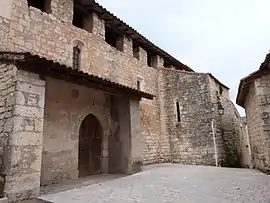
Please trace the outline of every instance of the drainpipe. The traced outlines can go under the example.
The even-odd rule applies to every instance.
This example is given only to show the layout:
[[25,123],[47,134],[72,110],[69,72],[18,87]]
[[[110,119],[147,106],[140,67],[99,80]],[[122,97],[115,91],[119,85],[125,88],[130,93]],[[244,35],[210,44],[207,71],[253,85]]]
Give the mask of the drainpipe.
[[216,142],[215,133],[214,124],[214,120],[213,118],[211,123],[212,125],[212,130],[213,134],[212,132],[213,138],[214,146],[215,158],[215,163],[217,168],[218,166],[218,158],[217,151]]

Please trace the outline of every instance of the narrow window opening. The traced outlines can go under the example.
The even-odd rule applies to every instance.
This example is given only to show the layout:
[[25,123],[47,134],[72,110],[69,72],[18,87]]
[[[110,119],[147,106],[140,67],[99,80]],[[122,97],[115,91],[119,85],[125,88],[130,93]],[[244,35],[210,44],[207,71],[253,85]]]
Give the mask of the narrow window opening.
[[137,46],[137,44],[133,42],[133,57],[137,58],[139,61],[139,55],[140,49],[138,44]]
[[75,4],[74,6],[73,19],[73,25],[77,27],[85,30],[89,32],[92,32],[93,28],[93,21],[92,14],[86,13],[86,12],[82,10],[77,8]]
[[80,49],[77,45],[76,47],[73,47],[73,69],[78,70],[80,69],[81,51]]
[[106,26],[105,29],[105,41],[110,45],[116,48],[117,50],[122,51],[123,51],[123,37],[116,31],[112,28],[108,26]]
[[147,54],[147,64],[149,67],[153,67],[153,58],[148,52]]
[[141,81],[137,80],[137,90],[141,90]]
[[42,12],[51,13],[51,0],[27,0],[28,2],[28,6],[34,7],[41,10]]
[[223,89],[220,85],[219,87],[219,94],[222,95],[223,91]]
[[176,101],[177,115],[177,122],[181,122],[180,113],[180,108],[179,103],[180,102]]
[[79,28],[83,29],[83,25],[84,17],[83,13],[81,12],[74,6],[73,19],[73,25]]
[[167,68],[170,68],[171,66],[171,64],[166,60],[164,60],[164,62],[163,66]]

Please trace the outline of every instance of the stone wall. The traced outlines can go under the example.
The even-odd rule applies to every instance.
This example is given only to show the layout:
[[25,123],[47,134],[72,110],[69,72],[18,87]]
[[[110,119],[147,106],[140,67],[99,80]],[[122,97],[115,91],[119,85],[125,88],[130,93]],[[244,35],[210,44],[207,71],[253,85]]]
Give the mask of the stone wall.
[[[217,82],[211,77],[209,75],[212,101],[213,113],[215,131],[218,159],[218,165],[223,166],[240,167],[241,156],[241,150],[240,139],[242,135],[241,124],[241,118],[235,106],[231,100],[229,94],[229,90],[225,87]],[[218,101],[224,109],[224,114],[222,115],[219,114],[218,105]]]
[[[111,118],[110,95],[107,95],[100,91],[81,86],[76,85],[52,78],[46,78],[46,95],[45,106],[44,129],[42,165],[41,184],[49,184],[63,179],[78,178],[78,163],[79,131],[81,123],[87,115],[92,114],[97,117],[101,124],[103,129],[103,149],[109,149],[104,145],[108,145],[106,140],[111,132]],[[102,154],[108,154],[107,151]]]
[[134,163],[138,162],[142,163],[142,151],[143,141],[140,130],[138,128],[140,119],[139,110],[139,101],[108,94],[91,88],[80,86],[63,81],[47,77],[46,80],[46,92],[45,107],[44,126],[43,147],[41,173],[41,184],[44,185],[54,183],[64,179],[74,179],[78,178],[78,170],[79,132],[82,122],[87,115],[92,114],[98,119],[101,124],[103,133],[102,138],[102,150],[101,157],[102,173],[132,173],[135,169]]
[[[270,116],[270,86],[269,82],[270,76],[269,74],[261,77],[256,80],[255,79],[255,83],[256,91],[255,89],[256,96],[255,94],[256,102],[256,108],[258,111],[258,115],[257,122],[261,123],[257,126],[260,126],[260,131],[258,128],[258,133],[261,132],[260,136],[259,136],[255,138],[255,134],[250,134],[252,140],[250,141],[252,144],[252,153],[254,157],[255,166],[266,172],[270,173]],[[252,111],[249,106],[246,111]],[[249,130],[251,130],[252,126],[249,126]],[[249,116],[247,119],[251,119]]]
[[13,111],[12,113],[13,101],[13,96],[12,94],[15,88],[15,77],[17,73],[17,68],[12,64],[8,64],[0,63],[0,196],[2,196],[4,191],[4,183],[5,177],[7,174],[7,169],[4,164],[8,162],[8,155],[9,154],[5,153],[8,149],[10,130],[9,131],[10,120],[12,117]]
[[2,0],[0,3],[0,16],[2,16],[6,18],[10,18],[11,13],[12,9],[12,4],[13,0]]
[[[0,51],[5,51],[9,50],[9,45],[8,40],[10,25],[10,19],[3,17],[0,14]],[[2,6],[1,8],[3,8]]]
[[119,96],[111,96],[111,106],[112,128],[112,134],[109,138],[109,173],[127,173],[128,171],[129,160],[130,148],[130,112],[128,111],[129,107],[129,101],[127,98]]
[[3,135],[8,137],[8,146],[5,150],[4,172],[5,178],[5,184],[4,193],[8,196],[9,200],[25,199],[26,198],[34,197],[39,194],[40,178],[41,152],[43,128],[43,114],[45,90],[45,82],[40,79],[38,75],[29,73],[10,66],[11,70],[6,72],[6,79],[10,82],[5,91],[6,96],[6,116],[10,114],[9,118],[5,120],[4,129],[5,134]]
[[[208,74],[193,73],[164,68],[163,59],[159,56],[154,56],[155,62],[151,68],[147,64],[147,52],[140,47],[137,60],[133,55],[132,40],[126,36],[122,37],[123,51],[118,50],[105,42],[105,22],[94,13],[90,14],[93,23],[91,32],[77,28],[72,25],[73,10],[73,0],[52,0],[51,9],[49,14],[27,5],[27,0],[14,0],[11,12],[7,15],[0,11],[0,50],[20,52],[29,52],[59,62],[68,66],[72,66],[73,47],[78,45],[81,50],[80,70],[92,74],[105,78],[117,83],[136,89],[138,79],[140,83],[140,90],[156,95],[154,100],[143,99],[139,101],[106,94],[102,92],[46,77],[46,95],[44,95],[45,83],[36,75],[25,72],[21,72],[18,82],[23,78],[30,88],[22,89],[16,89],[15,103],[9,102],[19,114],[13,118],[14,124],[24,122],[20,136],[25,133],[29,138],[20,141],[20,150],[30,151],[29,156],[38,154],[38,157],[25,157],[25,163],[19,152],[15,153],[15,148],[8,151],[11,157],[18,153],[21,172],[16,171],[19,167],[8,166],[6,190],[11,193],[15,191],[23,194],[21,184],[13,185],[16,181],[26,182],[26,190],[30,192],[25,197],[37,194],[40,182],[40,174],[41,146],[43,147],[42,152],[41,184],[48,184],[62,179],[78,177],[78,137],[80,124],[89,113],[93,113],[101,123],[104,130],[105,141],[102,146],[102,163],[104,172],[133,172],[139,170],[142,163],[147,164],[159,162],[175,162],[189,164],[200,164],[215,165],[215,153],[213,137],[213,132],[217,131],[218,153],[222,153],[222,144],[219,134],[221,128],[212,129],[213,121],[216,126],[223,125],[218,117],[213,117],[213,103],[216,103],[216,83],[212,91],[211,86],[211,81]],[[234,133],[231,128],[236,129],[233,123],[238,120],[231,116],[235,109],[229,100],[228,93],[224,91],[224,95],[221,99],[228,113],[228,117],[224,118],[226,129],[226,136]],[[44,133],[41,137],[42,127],[42,113],[45,99],[45,108]],[[180,117],[179,122],[177,116],[176,102],[179,103]],[[30,133],[37,139],[32,142]],[[33,165],[27,162],[28,158],[33,161]],[[23,173],[31,168],[27,176]],[[21,113],[28,115],[28,121]],[[37,117],[37,123],[32,120]],[[27,99],[22,96],[27,94]]]
[[260,87],[263,87],[263,96],[264,96],[262,109],[263,113],[263,129],[264,137],[265,147],[264,151],[265,155],[264,172],[265,171],[268,173],[270,173],[270,82],[269,84],[270,79],[270,75],[265,75],[267,76],[262,76],[260,80]]
[[258,81],[254,81],[251,85],[249,91],[249,92],[246,98],[244,106],[245,106],[247,121],[248,128],[248,132],[250,140],[252,159],[255,168],[263,169],[264,167],[264,145],[263,128],[262,111],[260,103],[261,103],[260,97],[258,97],[257,92]]
[[[81,42],[84,51],[81,66],[81,70],[108,78],[116,82],[135,88],[137,87],[137,77],[147,78],[147,81],[143,80],[142,90],[152,93],[156,92],[156,87],[155,83],[158,73],[156,69],[147,66],[147,54],[145,50],[140,49],[140,60],[133,57],[132,46],[132,41],[126,39],[124,46],[132,48],[126,49],[122,52],[106,43],[103,36],[99,35],[95,32],[91,33],[73,26],[70,21],[63,20],[63,13],[60,17],[58,13],[47,14],[33,7],[28,8],[27,0],[14,0],[14,7],[12,11],[10,28],[9,33],[9,40],[8,44],[13,45],[7,50],[14,51],[28,51],[62,63],[68,66],[72,66],[72,57],[73,47],[76,43]],[[65,3],[65,9],[66,15],[72,15],[73,5]],[[97,18],[93,26],[100,30],[100,23],[105,23]],[[55,5],[57,0],[52,0],[52,5]],[[57,4],[61,8],[57,8],[62,10],[61,4]],[[2,47],[5,43],[0,45]],[[66,1],[71,2],[70,0]]]
[[[164,102],[165,116],[163,114],[166,125],[167,136],[169,137],[171,154],[171,161],[179,163],[190,164],[196,164],[215,165],[213,139],[211,126],[212,116],[212,107],[208,76],[207,74],[191,73],[167,69],[163,69],[165,87],[163,91],[164,96],[166,99]],[[176,102],[179,101],[180,113],[180,120],[178,123],[177,112]]]
[[253,166],[251,160],[250,139],[249,141],[248,127],[247,124],[246,117],[242,117],[241,120],[242,120],[241,125],[241,131],[242,131],[240,139],[241,153],[241,157],[240,162],[241,160],[241,166],[247,168],[253,168]]
[[[52,0],[52,13],[49,14],[32,7],[28,7],[27,0],[14,0],[10,19],[5,20],[6,24],[10,24],[10,26],[5,26],[5,38],[0,38],[0,40],[5,40],[0,45],[0,50],[11,51],[25,51],[45,57],[64,64],[68,66],[72,66],[72,58],[73,46],[79,44],[82,51],[81,62],[81,70],[88,73],[104,77],[116,82],[133,88],[137,88],[137,81],[139,77],[141,81],[141,90],[152,94],[157,95],[158,89],[157,83],[158,77],[158,73],[157,69],[147,66],[147,52],[141,48],[139,50],[139,60],[133,56],[132,47],[132,41],[126,37],[124,39],[124,48],[123,52],[119,51],[105,42],[104,37],[105,30],[104,21],[99,19],[97,15],[93,13],[93,29],[92,33],[86,31],[73,26],[72,23],[72,17],[73,5],[72,0]],[[141,123],[143,131],[145,146],[145,154],[144,159],[146,163],[153,163],[161,159],[155,155],[158,150],[160,145],[158,142],[160,134],[159,129],[160,123],[156,116],[159,114],[159,104],[156,98],[152,101],[148,100],[142,100],[140,106],[142,118]]]

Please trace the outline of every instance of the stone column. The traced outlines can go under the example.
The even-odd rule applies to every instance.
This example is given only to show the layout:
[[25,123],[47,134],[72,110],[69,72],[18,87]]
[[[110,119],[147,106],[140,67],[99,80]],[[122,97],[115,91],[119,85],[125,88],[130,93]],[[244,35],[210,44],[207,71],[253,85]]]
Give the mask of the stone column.
[[19,70],[15,79],[15,89],[13,97],[13,114],[12,116],[5,125],[5,131],[9,132],[9,146],[6,152],[7,156],[7,163],[5,163],[6,169],[6,180],[4,192],[9,198],[11,200],[15,200],[35,197],[39,195],[40,185],[41,160],[42,156],[43,125],[45,93],[45,81],[41,80],[38,75],[24,71]]
[[58,19],[65,23],[70,23],[72,24],[73,17],[73,13],[74,1],[70,0],[66,1],[56,0],[51,0],[50,2],[49,0],[47,4],[51,3],[50,4],[52,5],[45,5],[50,8],[49,11],[54,16]]
[[140,123],[140,117],[139,100],[130,100],[129,106],[130,116],[130,158],[129,169],[129,173],[135,173],[141,171],[142,163],[143,165],[142,154],[143,139],[142,137]]
[[99,18],[97,14],[96,13],[92,13],[93,30],[93,34],[99,37],[100,37],[105,40],[105,21]]
[[136,48],[138,49],[139,56],[139,60],[141,64],[141,65],[146,66],[147,64],[147,51],[140,47]]
[[103,136],[102,148],[101,161],[101,170],[103,174],[108,174],[109,171],[108,166],[108,135],[106,134],[104,135]]
[[123,36],[123,52],[131,56],[133,56],[133,50],[132,39],[128,38],[127,36]]
[[156,68],[160,68],[164,67],[164,60],[161,56],[157,55],[153,56],[153,60],[152,58],[153,62],[153,66]]

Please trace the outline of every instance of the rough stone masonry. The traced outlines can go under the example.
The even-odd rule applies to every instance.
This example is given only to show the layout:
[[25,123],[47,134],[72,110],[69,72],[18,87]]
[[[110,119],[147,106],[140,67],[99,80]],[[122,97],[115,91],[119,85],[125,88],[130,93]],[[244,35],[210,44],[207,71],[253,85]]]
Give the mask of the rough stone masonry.
[[239,87],[237,99],[237,103],[241,106],[245,108],[247,119],[248,132],[251,146],[250,150],[252,163],[254,167],[263,171],[270,174],[270,127],[270,82],[269,84],[270,76],[270,71],[269,64],[270,54],[267,54],[265,61],[261,65],[259,69],[241,80]]
[[[242,142],[244,134],[240,126],[241,119],[229,96],[229,89],[210,74],[196,72],[156,46],[94,1],[52,0],[1,0],[0,13],[0,129],[1,196],[8,196],[9,201],[37,197],[41,186],[56,183],[62,180],[103,173],[134,173],[140,171],[142,165],[163,162],[225,166],[243,166],[249,164],[242,161]],[[224,112],[219,113],[224,108]]]

